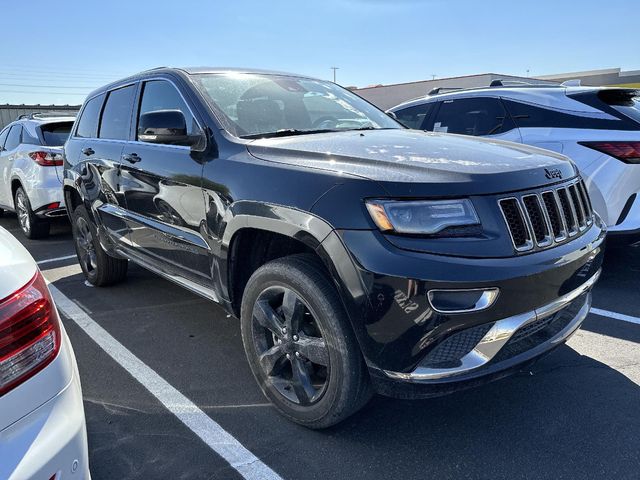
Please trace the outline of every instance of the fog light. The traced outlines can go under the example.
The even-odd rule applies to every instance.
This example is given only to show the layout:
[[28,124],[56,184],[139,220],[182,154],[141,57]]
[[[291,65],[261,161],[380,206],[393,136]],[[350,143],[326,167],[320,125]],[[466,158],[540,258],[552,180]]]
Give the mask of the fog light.
[[493,288],[465,289],[435,289],[428,291],[427,296],[434,311],[441,313],[464,313],[480,311],[488,308],[494,303],[497,298],[499,293],[499,288]]

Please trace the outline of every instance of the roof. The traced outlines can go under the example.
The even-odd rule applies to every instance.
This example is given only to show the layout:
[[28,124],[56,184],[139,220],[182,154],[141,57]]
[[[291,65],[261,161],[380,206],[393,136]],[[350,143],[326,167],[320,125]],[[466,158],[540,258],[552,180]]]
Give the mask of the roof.
[[406,107],[420,104],[425,102],[425,100],[444,100],[462,96],[507,96],[514,99],[532,100],[535,96],[537,104],[546,105],[550,105],[554,103],[553,98],[557,98],[558,94],[578,93],[604,89],[611,89],[615,87],[575,86],[551,85],[520,85],[522,86],[482,87],[455,90],[424,96],[404,102],[390,109],[394,110],[399,107]]
[[373,85],[365,87],[355,89],[359,91],[371,89],[377,89],[387,87],[394,87],[398,86],[425,83],[433,83],[446,81],[467,78],[481,77],[488,76],[495,76],[503,78],[525,78],[512,75],[492,73],[490,71],[489,73],[485,73],[465,75],[449,77],[445,77],[434,79],[427,79],[405,82],[386,84]]
[[228,74],[232,73],[239,74],[281,75],[313,79],[313,77],[298,74],[276,71],[259,69],[226,67],[158,67],[140,72],[110,83],[96,89],[89,94],[87,98],[94,96],[120,84],[128,82],[135,81],[153,74],[177,74],[181,75],[210,74]]

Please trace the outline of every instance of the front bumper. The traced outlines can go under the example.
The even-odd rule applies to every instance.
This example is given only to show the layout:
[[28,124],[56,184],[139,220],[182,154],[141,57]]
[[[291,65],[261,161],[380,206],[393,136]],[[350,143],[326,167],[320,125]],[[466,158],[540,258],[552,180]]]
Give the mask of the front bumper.
[[[469,379],[476,375],[482,375],[483,366],[491,366],[490,370],[494,371],[507,368],[515,363],[525,362],[540,355],[566,341],[580,326],[588,314],[591,304],[591,289],[600,276],[600,270],[580,287],[548,304],[528,312],[499,320],[494,323],[462,331],[448,338],[429,354],[424,359],[413,371],[408,373],[388,371],[384,372],[387,377],[396,380],[423,383],[442,380],[452,380],[464,376]],[[487,332],[475,344],[473,330],[484,332],[486,327]],[[515,345],[526,341],[526,345]],[[535,334],[538,339],[531,339]]]
[[[541,317],[540,306],[556,305],[582,289],[588,291],[602,265],[605,230],[599,219],[583,235],[567,243],[535,253],[504,258],[472,258],[431,254],[400,249],[389,242],[377,231],[353,230],[334,231],[322,242],[322,249],[330,259],[343,301],[372,378],[404,383],[401,377],[415,373],[435,373],[418,369],[429,355],[450,337],[476,327],[480,329],[466,353],[471,352],[496,323],[500,322],[491,335],[504,326],[514,330]],[[500,293],[492,304],[480,310],[443,313],[430,304],[429,291],[497,289]],[[468,356],[465,364],[480,372],[485,371],[488,363]],[[431,381],[446,382],[446,376]],[[501,344],[492,342],[493,349]]]

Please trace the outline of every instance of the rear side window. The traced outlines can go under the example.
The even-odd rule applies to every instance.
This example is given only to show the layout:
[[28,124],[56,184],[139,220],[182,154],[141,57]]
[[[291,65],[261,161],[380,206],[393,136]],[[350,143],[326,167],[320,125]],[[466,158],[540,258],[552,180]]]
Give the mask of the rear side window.
[[41,131],[44,145],[49,146],[62,146],[66,142],[74,122],[61,122],[57,123],[46,124],[41,126]]
[[104,95],[100,95],[93,98],[87,102],[78,121],[78,126],[76,132],[76,136],[84,138],[93,138],[97,137],[98,124],[99,120],[100,112],[104,99]]
[[594,107],[616,118],[599,118],[591,116],[577,115],[565,112],[540,107],[509,100],[504,101],[518,127],[523,128],[545,127],[550,128],[600,129],[607,130],[637,130],[639,125],[631,121],[597,98],[595,94],[587,94],[571,95],[571,98]]
[[4,150],[4,145],[9,132],[9,128],[5,128],[0,134],[0,152],[3,148]]
[[469,98],[443,101],[434,119],[433,130],[448,133],[462,134],[476,136],[493,135],[505,132],[514,128],[502,103],[498,98]]
[[105,139],[127,140],[129,136],[132,106],[135,93],[135,84],[109,92],[101,118],[98,137]]
[[176,88],[170,82],[160,80],[145,82],[138,117],[138,121],[141,116],[147,113],[166,110],[178,110],[183,113],[186,122],[187,130],[187,135],[192,135],[196,128],[195,121],[189,109]]
[[426,118],[432,110],[435,103],[424,103],[426,104],[417,105],[398,110],[394,112],[398,121],[408,128],[415,129],[420,129],[424,128],[424,123]]
[[5,145],[5,150],[12,150],[18,147],[21,141],[21,135],[22,127],[19,125],[14,125],[9,132]]
[[37,137],[35,133],[31,135],[31,131],[30,133],[29,130],[26,126],[22,128],[22,132],[21,143],[23,144],[36,145],[40,145],[41,143],[39,139]]

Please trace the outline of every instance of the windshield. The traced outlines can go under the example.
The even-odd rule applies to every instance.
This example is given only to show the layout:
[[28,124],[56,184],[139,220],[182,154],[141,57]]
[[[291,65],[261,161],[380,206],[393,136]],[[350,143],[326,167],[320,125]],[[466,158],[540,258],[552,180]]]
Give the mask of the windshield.
[[54,123],[42,125],[41,129],[43,140],[43,144],[46,146],[62,146],[66,142],[74,122],[62,122],[60,123]]
[[195,82],[210,100],[212,105],[230,133],[238,137],[251,138],[291,134],[364,129],[403,128],[397,122],[356,95],[330,82],[280,75],[236,74],[199,74],[193,76]]

